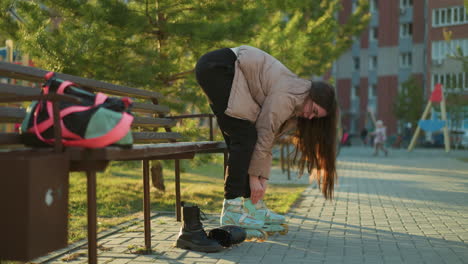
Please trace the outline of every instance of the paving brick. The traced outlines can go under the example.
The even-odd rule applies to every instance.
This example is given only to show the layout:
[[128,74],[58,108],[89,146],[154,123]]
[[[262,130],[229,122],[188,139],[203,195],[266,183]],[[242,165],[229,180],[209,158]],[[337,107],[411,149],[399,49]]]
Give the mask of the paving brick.
[[109,262],[106,264],[123,264],[130,263],[130,259],[119,258],[115,258],[113,259]]

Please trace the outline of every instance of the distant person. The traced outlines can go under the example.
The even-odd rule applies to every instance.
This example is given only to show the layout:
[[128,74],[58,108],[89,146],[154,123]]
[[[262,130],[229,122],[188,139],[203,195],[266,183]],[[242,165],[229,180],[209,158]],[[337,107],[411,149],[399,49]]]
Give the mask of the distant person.
[[406,124],[404,128],[403,138],[403,142],[405,148],[406,147],[409,145],[412,135],[412,124],[413,123],[409,122],[407,123]]
[[350,135],[346,128],[343,128],[343,134],[341,140],[341,142],[340,142],[342,146],[351,146]]
[[378,120],[376,123],[376,127],[375,131],[371,133],[374,137],[374,148],[375,150],[373,156],[377,156],[379,152],[379,150],[382,150],[385,154],[386,157],[388,155],[388,151],[384,146],[387,137],[386,136],[386,128],[384,125],[382,120]]
[[366,127],[365,127],[361,130],[360,135],[360,137],[363,144],[366,146],[367,144],[368,131]]

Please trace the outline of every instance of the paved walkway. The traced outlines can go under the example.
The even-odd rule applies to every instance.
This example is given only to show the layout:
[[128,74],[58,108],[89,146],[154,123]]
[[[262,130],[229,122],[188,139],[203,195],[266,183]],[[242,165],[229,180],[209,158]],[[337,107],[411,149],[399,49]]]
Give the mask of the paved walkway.
[[[156,253],[152,255],[144,255],[132,254],[132,245],[143,245],[142,222],[130,226],[100,240],[102,247],[99,256],[99,263],[270,263],[441,263],[468,263],[468,163],[457,160],[455,156],[468,157],[468,152],[457,152],[447,155],[439,150],[417,150],[411,153],[401,150],[391,150],[389,157],[373,157],[371,148],[352,147],[342,149],[339,160],[339,181],[335,194],[335,201],[329,202],[324,200],[318,190],[310,186],[304,193],[300,202],[288,215],[290,232],[283,236],[277,235],[262,243],[245,242],[237,246],[219,253],[207,254],[178,249],[172,246],[177,237],[180,224],[175,222],[172,216],[157,216],[152,221],[152,242]],[[217,216],[213,216],[204,225],[209,230],[217,225]],[[86,256],[82,256],[66,263],[87,263]],[[285,176],[276,171],[273,181],[283,181]],[[45,263],[64,263],[63,257]],[[84,253],[85,248],[71,253]]]

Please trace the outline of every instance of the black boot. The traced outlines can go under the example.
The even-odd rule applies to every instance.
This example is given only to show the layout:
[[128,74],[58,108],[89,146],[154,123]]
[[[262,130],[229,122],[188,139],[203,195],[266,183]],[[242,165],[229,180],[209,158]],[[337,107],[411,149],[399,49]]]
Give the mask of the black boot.
[[176,242],[176,247],[184,249],[188,249],[196,251],[207,252],[217,252],[225,249],[215,240],[208,238],[202,224],[200,220],[200,210],[197,205],[189,206],[182,204],[182,210],[183,222],[180,231],[179,236]]
[[209,232],[208,237],[217,240],[221,245],[225,247],[229,247],[235,244],[238,244],[242,242],[246,239],[246,232],[242,227],[231,225],[225,225],[227,226],[222,226],[218,228],[213,229]]

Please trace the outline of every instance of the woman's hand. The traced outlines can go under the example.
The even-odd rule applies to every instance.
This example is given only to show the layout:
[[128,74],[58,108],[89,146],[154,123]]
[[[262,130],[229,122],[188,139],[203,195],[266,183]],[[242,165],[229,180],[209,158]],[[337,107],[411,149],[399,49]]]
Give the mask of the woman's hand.
[[262,199],[265,193],[266,189],[266,183],[263,183],[261,182],[265,180],[260,179],[258,176],[250,176],[250,186],[251,194],[250,198],[253,204],[255,204],[261,199]]
[[260,177],[260,183],[262,184],[264,191],[262,196],[261,199],[263,199],[263,196],[266,192],[268,184],[268,180],[266,178]]

